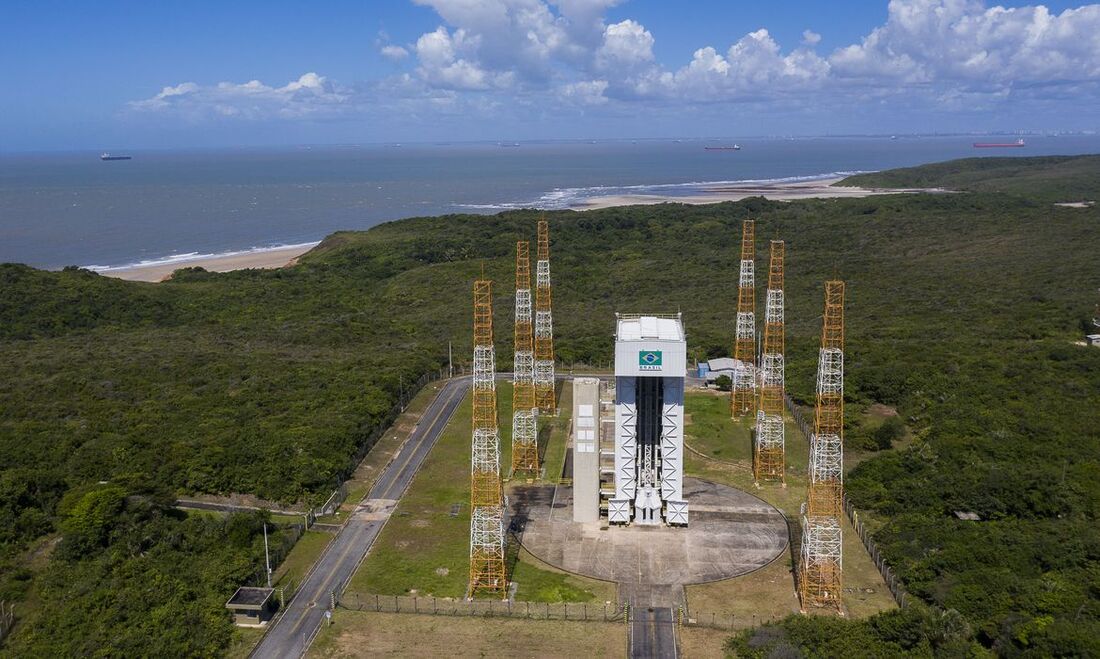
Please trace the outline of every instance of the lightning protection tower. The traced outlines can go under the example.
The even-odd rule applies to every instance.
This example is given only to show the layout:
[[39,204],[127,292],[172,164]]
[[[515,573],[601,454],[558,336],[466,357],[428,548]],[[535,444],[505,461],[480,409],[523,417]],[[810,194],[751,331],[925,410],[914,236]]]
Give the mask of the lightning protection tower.
[[505,595],[507,588],[505,572],[504,527],[501,485],[499,472],[500,458],[496,403],[495,376],[495,356],[493,343],[491,281],[480,279],[474,282],[474,361],[472,391],[473,405],[472,422],[470,565],[469,595],[488,594]]
[[803,507],[803,539],[798,577],[802,608],[831,606],[840,610],[842,590],[842,534],[841,523],[843,492],[843,411],[844,281],[827,281],[825,285],[825,304],[817,383],[814,432],[811,438],[808,502]]
[[738,303],[736,318],[734,356],[738,363],[734,375],[731,398],[731,413],[734,418],[739,418],[751,413],[754,404],[756,332],[755,318],[754,257],[754,219],[744,220],[743,228],[739,274]]
[[783,418],[784,402],[784,343],[784,268],[785,246],[783,241],[773,240],[770,244],[770,254],[768,287],[766,292],[763,349],[761,360],[761,376],[755,435],[754,476],[755,480],[784,480],[785,458],[785,430]]
[[513,398],[512,449],[512,474],[525,473],[531,476],[537,476],[539,468],[536,425],[538,409],[535,402],[532,301],[529,245],[528,241],[518,241],[516,249],[516,291],[514,337]]
[[551,414],[556,413],[555,386],[555,372],[553,338],[553,327],[551,309],[551,289],[548,224],[545,220],[539,220],[537,227],[536,299],[535,306],[534,341],[534,382],[536,403],[540,412]]

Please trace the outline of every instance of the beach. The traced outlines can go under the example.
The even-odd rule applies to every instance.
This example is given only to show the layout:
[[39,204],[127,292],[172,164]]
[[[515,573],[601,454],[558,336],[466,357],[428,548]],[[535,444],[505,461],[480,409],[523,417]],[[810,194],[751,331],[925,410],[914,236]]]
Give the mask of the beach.
[[[843,177],[834,177],[807,181],[750,181],[699,187],[697,193],[685,195],[623,194],[591,197],[571,205],[570,209],[581,211],[623,206],[667,203],[708,204],[739,200],[755,196],[782,201],[813,198],[860,198],[872,195],[925,192],[946,192],[938,189],[887,189],[833,186]],[[213,272],[226,272],[240,269],[285,267],[315,246],[315,242],[305,244],[222,254],[186,256],[122,267],[98,269],[99,274],[135,281],[157,282],[167,280],[175,270],[187,267],[200,267]]]
[[747,182],[700,188],[700,193],[682,196],[638,194],[599,196],[590,198],[573,205],[574,210],[592,210],[627,205],[641,205],[667,203],[707,204],[741,200],[749,197],[760,196],[773,200],[784,201],[812,198],[860,198],[873,195],[924,192],[944,192],[940,190],[912,189],[881,189],[833,186],[844,177],[836,177],[808,181],[786,182]]
[[200,267],[213,272],[226,272],[235,270],[255,268],[280,268],[291,264],[299,257],[314,247],[318,243],[309,243],[298,245],[218,255],[200,256],[189,258],[99,270],[100,274],[133,281],[156,282],[164,281],[177,269],[192,267]]

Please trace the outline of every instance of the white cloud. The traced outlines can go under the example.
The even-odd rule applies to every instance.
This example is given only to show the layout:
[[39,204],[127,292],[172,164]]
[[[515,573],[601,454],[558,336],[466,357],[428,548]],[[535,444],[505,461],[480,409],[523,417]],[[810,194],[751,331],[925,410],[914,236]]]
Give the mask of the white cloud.
[[257,80],[241,83],[221,82],[211,86],[204,86],[189,81],[172,87],[164,87],[162,91],[150,98],[129,103],[132,110],[151,112],[174,112],[194,119],[212,115],[254,119],[278,117],[283,118],[300,118],[329,115],[348,105],[352,98],[350,90],[341,88],[315,73],[309,72],[281,87],[268,86]]
[[605,30],[602,44],[596,52],[596,66],[601,69],[622,69],[631,70],[653,61],[654,57],[652,50],[654,39],[651,33],[640,24],[632,20],[628,19],[621,22],[607,26]]
[[380,53],[385,57],[393,61],[400,61],[406,58],[409,54],[408,50],[400,46],[390,44],[380,47]]
[[584,105],[601,105],[607,103],[609,99],[604,94],[608,87],[608,82],[605,80],[592,80],[590,81],[582,81],[566,85],[561,89],[560,96],[568,101],[575,102]]
[[975,0],[891,0],[886,24],[875,29],[858,44],[839,49],[831,55],[830,61],[838,77],[951,85],[996,87],[1019,84],[1095,80],[1100,76],[1100,5],[1090,5],[1053,15],[1043,5],[1008,9],[1000,6],[987,7]]
[[1053,15],[1045,6],[1008,8],[986,5],[979,0],[890,0],[887,20],[856,43],[819,55],[822,35],[806,28],[799,43],[784,48],[765,27],[736,37],[731,43],[702,44],[675,66],[657,61],[654,51],[657,35],[630,17],[608,25],[605,13],[621,0],[412,0],[435,10],[443,24],[406,47],[391,44],[388,35],[380,32],[375,44],[382,55],[395,62],[407,62],[401,74],[369,83],[374,95],[339,86],[312,72],[280,88],[254,81],[205,86],[190,82],[163,88],[158,94],[130,105],[142,111],[175,111],[189,116],[282,117],[319,117],[349,113],[364,106],[414,108],[417,98],[426,108],[449,112],[541,109],[546,102],[575,106],[610,106],[619,103],[771,103],[775,108],[839,106],[895,98],[908,105],[916,98],[932,108],[989,108],[1018,99],[1096,98],[1100,87],[1100,5],[1092,4]]
[[481,67],[474,60],[466,58],[475,53],[480,43],[480,36],[472,35],[462,29],[456,30],[453,35],[441,25],[436,31],[424,34],[417,40],[416,51],[420,65],[416,71],[427,82],[444,88],[460,90],[484,90],[496,87],[506,87],[510,85],[513,75],[509,72],[493,72]]

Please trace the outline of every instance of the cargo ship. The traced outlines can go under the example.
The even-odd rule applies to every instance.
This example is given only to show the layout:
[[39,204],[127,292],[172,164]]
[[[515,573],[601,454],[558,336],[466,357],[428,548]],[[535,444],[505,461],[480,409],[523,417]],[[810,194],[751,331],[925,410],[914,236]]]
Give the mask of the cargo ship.
[[1021,138],[1015,142],[1003,143],[991,143],[977,142],[973,143],[973,148],[1001,148],[1022,147],[1026,146],[1025,140]]
[[132,156],[126,155],[113,155],[109,153],[105,152],[101,154],[100,159],[103,161],[128,160],[132,159]]
[[738,151],[742,148],[739,144],[735,144],[731,146],[704,146],[704,150],[713,151]]

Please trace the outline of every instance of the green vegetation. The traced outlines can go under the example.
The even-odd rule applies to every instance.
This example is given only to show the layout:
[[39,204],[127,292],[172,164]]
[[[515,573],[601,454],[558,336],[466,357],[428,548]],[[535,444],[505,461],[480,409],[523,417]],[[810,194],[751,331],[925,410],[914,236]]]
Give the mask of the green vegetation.
[[[464,597],[467,588],[469,545],[469,468],[471,403],[468,395],[454,415],[373,546],[370,553],[349,584],[349,591],[371,594],[392,595],[414,594],[441,597]],[[511,578],[518,583],[517,599],[530,601],[567,602],[603,601],[608,598],[607,584],[559,572],[545,565],[510,542],[509,564],[512,570]],[[570,406],[568,392],[561,400],[559,418],[543,417],[539,420],[540,436],[550,437],[550,447],[565,445]],[[498,419],[505,420],[511,417],[511,384],[498,382]],[[511,433],[510,423],[500,423],[503,465],[509,464]]]
[[[60,524],[66,533],[60,552],[37,577],[35,585],[37,606],[49,615],[36,615],[7,641],[7,656],[49,657],[72,656],[201,656],[229,645],[234,633],[223,607],[238,584],[261,579],[263,572],[262,514],[234,514],[226,517],[185,515],[151,499],[133,496],[118,500],[116,487],[107,485],[84,494]],[[278,544],[281,535],[276,531],[270,540]]]
[[[787,240],[788,389],[801,404],[811,402],[823,280],[836,275],[848,281],[847,416],[855,424],[874,403],[896,408],[912,434],[895,449],[868,456],[849,474],[848,493],[876,524],[876,541],[918,599],[960,612],[977,644],[1004,653],[1100,654],[1100,525],[1100,463],[1095,440],[1100,421],[1100,350],[1073,345],[1095,305],[1100,208],[1057,208],[1049,202],[1100,197],[1100,158],[975,159],[847,180],[862,185],[939,185],[973,192],[773,203],[758,198],[706,207],[672,205],[549,214],[554,253],[556,352],[565,363],[608,360],[614,311],[682,309],[694,358],[728,354],[740,220],[755,216],[759,234]],[[490,217],[450,216],[393,222],[364,233],[335,233],[292,269],[215,274],[188,269],[166,284],[128,283],[73,269],[53,274],[15,265],[0,266],[0,363],[6,364],[0,395],[0,597],[22,601],[10,647],[24,654],[78,654],[86,639],[127,639],[117,653],[178,655],[223,653],[231,636],[223,602],[237,582],[251,574],[250,549],[231,552],[215,540],[230,521],[175,517],[163,504],[179,493],[249,493],[284,502],[317,500],[353,470],[355,453],[386,418],[402,386],[443,362],[450,339],[457,355],[470,354],[470,283],[482,266],[494,281],[511,282],[514,240],[533,237],[536,213],[516,211]],[[510,286],[496,287],[498,360],[510,362]],[[45,535],[69,532],[46,563],[27,554]],[[158,612],[175,602],[187,602],[174,627]],[[799,626],[853,625],[852,638],[873,628],[812,618]],[[84,489],[101,481],[117,489],[83,502]],[[157,620],[158,633],[142,633],[135,620]],[[955,510],[977,512],[982,522],[959,521]],[[101,615],[127,606],[127,618]],[[74,558],[76,545],[93,551]]]
[[1100,185],[1100,155],[1052,156],[1027,158],[1009,157],[988,157],[963,159],[928,165],[851,176],[837,184],[866,187],[909,188],[915,187],[1004,193],[1026,200],[1060,202],[1084,200],[1096,200]]
[[515,599],[520,601],[537,602],[600,602],[615,601],[616,585],[608,582],[602,582],[562,572],[544,563],[521,549],[511,576],[512,580],[518,584]]
[[[470,508],[469,496],[471,401],[467,395],[428,456],[392,515],[375,541],[369,554],[350,582],[347,590],[369,594],[398,595],[414,594],[441,597],[463,597],[466,591],[468,572]],[[504,387],[498,385],[498,397]]]

